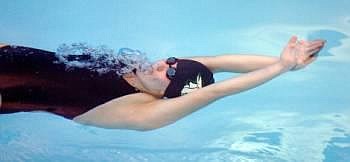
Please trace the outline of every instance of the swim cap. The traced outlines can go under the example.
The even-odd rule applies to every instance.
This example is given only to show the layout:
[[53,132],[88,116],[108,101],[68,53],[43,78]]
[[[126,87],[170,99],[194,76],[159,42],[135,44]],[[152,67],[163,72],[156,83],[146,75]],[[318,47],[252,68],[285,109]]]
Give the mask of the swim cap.
[[176,73],[174,79],[173,78],[165,91],[163,98],[172,98],[184,95],[193,91],[211,84],[215,82],[213,76],[213,74],[206,66],[199,62],[193,60],[179,59],[177,61]]

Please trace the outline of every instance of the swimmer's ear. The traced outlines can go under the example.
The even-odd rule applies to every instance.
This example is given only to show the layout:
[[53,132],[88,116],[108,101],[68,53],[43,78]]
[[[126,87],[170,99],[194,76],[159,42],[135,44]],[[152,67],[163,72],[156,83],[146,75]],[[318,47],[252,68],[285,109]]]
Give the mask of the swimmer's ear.
[[123,75],[122,76],[124,80],[125,80],[131,85],[135,87],[135,83],[136,85],[138,81],[136,75],[133,73],[128,73]]
[[133,69],[135,70],[131,70],[133,71],[122,75],[123,79],[132,78],[138,77],[136,75],[136,69]]
[[124,74],[122,75],[123,79],[129,79],[136,78],[136,75],[135,74],[131,72],[131,73]]

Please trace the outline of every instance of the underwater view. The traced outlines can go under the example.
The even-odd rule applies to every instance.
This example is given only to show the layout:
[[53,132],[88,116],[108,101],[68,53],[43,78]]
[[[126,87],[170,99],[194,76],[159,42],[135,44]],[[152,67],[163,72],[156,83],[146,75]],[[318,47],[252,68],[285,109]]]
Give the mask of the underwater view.
[[[63,57],[61,61],[66,62],[65,54],[94,49],[94,53],[98,56],[117,57],[117,53],[127,53],[122,57],[128,57],[128,48],[140,50],[136,59],[154,61],[172,56],[181,57],[228,54],[250,54],[278,56],[291,36],[295,35],[305,40],[324,39],[327,43],[314,63],[302,70],[289,72],[262,85],[253,89],[221,99],[170,125],[152,131],[140,131],[117,129],[105,129],[79,124],[56,115],[44,112],[24,112],[9,114],[0,114],[0,162],[58,161],[62,162],[81,161],[154,162],[187,162],[270,161],[343,162],[350,161],[350,31],[350,1],[344,0],[327,1],[323,0],[266,1],[258,0],[247,1],[239,0],[168,1],[154,0],[147,1],[123,0],[90,1],[78,0],[47,1],[43,0],[29,1],[14,0],[10,1],[0,0],[0,43],[32,47],[55,52]],[[239,74],[221,73],[215,76],[216,82]],[[110,65],[87,64],[81,66],[99,67],[99,72],[104,72]],[[145,69],[150,65],[145,61]],[[124,69],[127,73],[132,69]],[[113,58],[109,63],[114,64]]]

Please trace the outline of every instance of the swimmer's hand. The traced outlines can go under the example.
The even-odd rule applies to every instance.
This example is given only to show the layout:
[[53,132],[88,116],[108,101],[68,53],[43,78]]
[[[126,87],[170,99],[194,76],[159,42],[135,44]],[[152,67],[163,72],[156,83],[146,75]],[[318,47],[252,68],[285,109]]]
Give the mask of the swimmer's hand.
[[297,52],[296,48],[297,44],[297,40],[298,38],[296,36],[292,36],[287,44],[284,48],[282,52],[281,53],[280,58],[280,62],[284,69],[284,71],[288,71],[296,67],[297,65],[297,61],[296,52]]
[[296,61],[296,65],[290,70],[295,71],[301,69],[305,67],[314,61],[315,61],[320,51],[324,46],[326,42],[325,40],[318,40],[308,41],[302,40],[298,42],[295,47]]
[[324,40],[320,40],[306,41],[304,40],[298,41],[298,38],[296,36],[292,36],[289,41],[288,43],[283,50],[280,57],[280,61],[285,68],[286,71],[290,71],[289,70],[293,71],[301,69],[305,67],[317,59],[318,53],[324,46],[326,41]]

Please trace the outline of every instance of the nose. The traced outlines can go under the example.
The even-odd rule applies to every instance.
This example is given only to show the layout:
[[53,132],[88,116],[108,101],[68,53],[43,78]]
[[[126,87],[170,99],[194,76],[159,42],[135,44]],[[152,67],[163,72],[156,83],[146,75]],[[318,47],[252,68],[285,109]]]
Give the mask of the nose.
[[153,65],[153,69],[154,69],[159,72],[164,71],[167,67],[167,63],[166,65],[165,61],[161,60],[162,61],[159,61],[154,64]]

